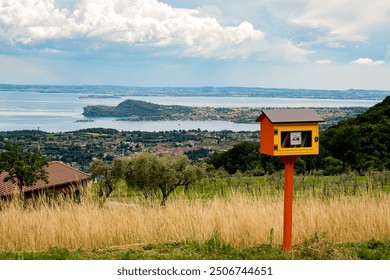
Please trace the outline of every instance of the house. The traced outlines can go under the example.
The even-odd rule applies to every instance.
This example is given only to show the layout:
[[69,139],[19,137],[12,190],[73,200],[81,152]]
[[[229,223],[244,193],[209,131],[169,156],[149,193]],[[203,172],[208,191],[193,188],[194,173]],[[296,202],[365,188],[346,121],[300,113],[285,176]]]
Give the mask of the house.
[[[46,168],[48,175],[48,183],[41,180],[37,181],[33,186],[27,186],[23,187],[24,198],[30,198],[44,193],[48,193],[54,196],[59,195],[57,194],[73,195],[79,196],[81,190],[86,188],[90,175],[58,161],[52,161]],[[0,197],[4,199],[8,199],[19,192],[18,186],[10,181],[4,182],[4,178],[8,175],[6,172],[0,172]]]

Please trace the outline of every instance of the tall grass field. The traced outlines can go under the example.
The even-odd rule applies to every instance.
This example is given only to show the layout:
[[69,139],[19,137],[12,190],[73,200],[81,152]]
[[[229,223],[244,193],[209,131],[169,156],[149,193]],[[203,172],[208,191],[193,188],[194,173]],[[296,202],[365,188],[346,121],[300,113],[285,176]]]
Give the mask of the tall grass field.
[[[224,198],[216,197],[208,200],[179,198],[172,199],[164,208],[157,205],[125,202],[110,202],[101,208],[97,203],[86,201],[80,204],[65,202],[55,206],[48,204],[27,208],[14,204],[4,206],[0,213],[0,248],[4,251],[44,251],[54,247],[67,248],[68,250],[102,248],[121,246],[130,246],[138,244],[153,244],[176,241],[181,242],[188,240],[200,242],[215,238],[233,246],[253,246],[257,244],[282,244],[283,224],[283,196],[269,197],[259,197],[239,192],[233,192]],[[384,194],[379,196],[347,196],[329,199],[298,199],[294,200],[293,219],[293,243],[301,243],[318,233],[324,234],[333,242],[354,242],[373,239],[379,240],[390,239],[390,194]]]

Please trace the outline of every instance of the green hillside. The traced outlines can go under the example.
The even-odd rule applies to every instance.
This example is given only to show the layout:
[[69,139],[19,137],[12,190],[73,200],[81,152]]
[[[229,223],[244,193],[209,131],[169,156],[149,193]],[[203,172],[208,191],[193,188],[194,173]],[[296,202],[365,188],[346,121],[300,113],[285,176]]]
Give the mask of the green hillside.
[[326,130],[321,137],[321,145],[323,156],[332,159],[337,159],[337,163],[344,168],[351,168],[355,170],[363,171],[372,168],[381,169],[390,169],[390,96],[387,96],[382,102],[377,104],[370,108],[364,113],[354,118],[339,122],[338,124]]

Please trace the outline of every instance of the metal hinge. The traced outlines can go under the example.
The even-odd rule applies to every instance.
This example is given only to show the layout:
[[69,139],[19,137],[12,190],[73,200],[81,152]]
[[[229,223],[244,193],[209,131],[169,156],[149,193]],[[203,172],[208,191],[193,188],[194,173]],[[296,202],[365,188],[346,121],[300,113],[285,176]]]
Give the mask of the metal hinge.
[[278,150],[278,145],[276,145],[278,144],[274,145],[274,150]]
[[274,129],[274,135],[278,135],[278,129]]

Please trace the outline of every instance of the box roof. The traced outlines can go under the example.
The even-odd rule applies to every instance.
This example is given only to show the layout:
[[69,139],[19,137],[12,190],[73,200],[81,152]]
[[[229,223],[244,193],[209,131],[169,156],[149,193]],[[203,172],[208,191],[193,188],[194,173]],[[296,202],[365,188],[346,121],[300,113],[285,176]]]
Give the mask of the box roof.
[[324,120],[312,109],[263,109],[261,115],[255,120],[260,123],[266,116],[270,121],[272,123],[290,123],[313,122],[323,122]]

